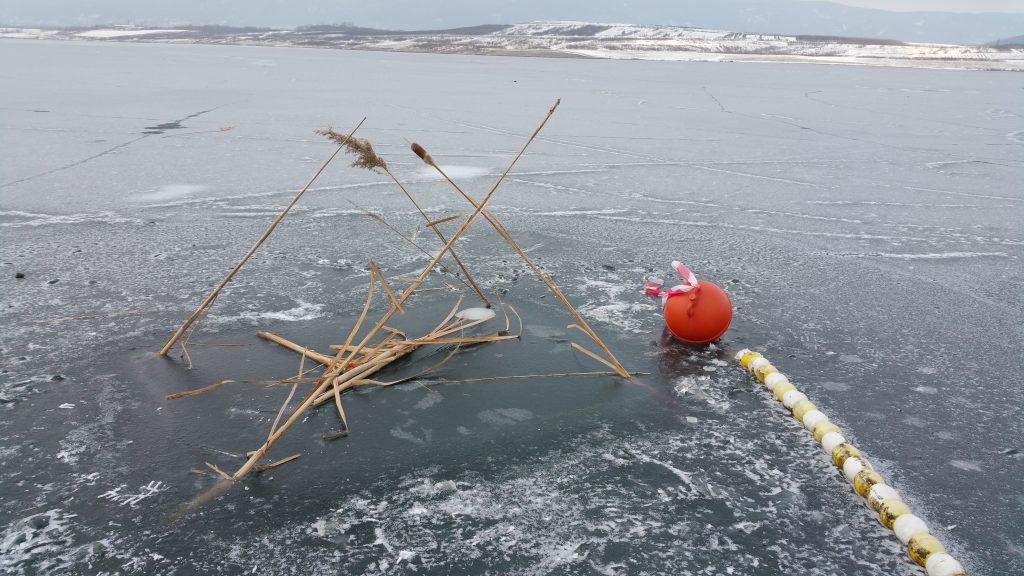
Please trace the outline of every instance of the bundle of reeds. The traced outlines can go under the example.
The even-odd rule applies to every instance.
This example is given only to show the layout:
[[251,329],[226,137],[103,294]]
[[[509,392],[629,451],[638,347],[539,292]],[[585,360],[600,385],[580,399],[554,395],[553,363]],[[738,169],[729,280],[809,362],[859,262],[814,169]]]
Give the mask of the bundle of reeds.
[[[418,378],[437,370],[462,348],[520,338],[523,322],[513,307],[500,303],[495,307],[474,279],[464,261],[456,256],[453,246],[481,215],[527,264],[567,310],[574,321],[566,328],[579,330],[588,336],[602,353],[594,352],[574,342],[571,346],[611,369],[599,372],[499,376],[474,380],[580,375],[603,375],[630,378],[633,374],[625,369],[572,305],[550,276],[542,271],[521,248],[501,222],[486,207],[499,187],[558,107],[557,101],[485,196],[478,202],[454,183],[421,145],[413,144],[412,151],[439,173],[474,209],[468,216],[451,217],[432,221],[367,140],[327,130],[318,131],[338,144],[338,152],[344,150],[355,156],[354,167],[384,172],[395,183],[423,217],[442,245],[438,252],[416,246],[431,258],[423,269],[400,294],[396,294],[373,260],[369,261],[370,277],[366,300],[361,312],[342,343],[331,345],[332,354],[321,353],[268,332],[259,332],[258,336],[300,354],[299,370],[294,377],[278,380],[250,382],[255,384],[290,386],[290,391],[280,408],[262,445],[246,454],[246,462],[231,475],[211,464],[207,465],[225,479],[238,480],[253,471],[267,470],[298,458],[296,454],[265,464],[260,464],[277,441],[308,410],[332,401],[338,414],[341,430],[323,436],[328,441],[348,435],[349,425],[342,401],[343,392],[362,386],[387,387]],[[408,300],[418,291],[433,270],[446,255],[450,256],[462,274],[457,278],[473,291],[485,307],[461,308],[463,297],[459,296],[451,308],[434,327],[421,336],[412,337],[388,325],[395,313],[403,314]],[[440,361],[410,376],[388,381],[371,378],[398,361],[425,347],[443,348],[447,353]],[[205,314],[225,285],[272,231],[309,185],[308,183],[233,270],[159,352],[165,354],[195,322]],[[370,312],[378,284],[387,298],[388,308],[369,329],[362,329]],[[186,398],[211,391],[234,381],[223,381],[200,389],[169,395],[168,399]],[[482,333],[470,332],[497,320],[499,311],[504,319],[504,328]],[[462,222],[450,236],[441,231],[440,224],[458,219]],[[301,401],[293,405],[298,386],[312,385]],[[517,318],[518,332],[512,335],[509,311]],[[382,217],[373,215],[375,219],[401,234]],[[324,170],[328,160],[309,183]],[[316,363],[312,368],[306,369],[307,362]]]

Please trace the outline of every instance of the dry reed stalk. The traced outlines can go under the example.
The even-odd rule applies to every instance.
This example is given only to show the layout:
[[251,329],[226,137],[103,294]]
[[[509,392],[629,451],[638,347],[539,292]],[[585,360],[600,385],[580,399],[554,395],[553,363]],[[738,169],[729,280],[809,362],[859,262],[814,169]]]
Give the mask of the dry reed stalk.
[[[430,272],[444,255],[469,227],[486,207],[493,195],[526,150],[546,124],[560,104],[560,99],[556,101],[543,120],[537,127],[500,177],[488,193],[475,209],[463,222],[452,237],[439,252],[435,255],[416,279],[403,292],[399,302],[403,302],[417,290]],[[392,306],[384,315],[370,332],[357,347],[357,350],[362,349],[373,335],[388,321],[395,311]],[[338,359],[340,366],[336,368],[332,366],[327,372],[325,378],[333,377],[348,365],[342,358],[339,352]]]
[[[567,299],[551,277],[539,268],[520,246],[497,218],[490,211],[484,210],[482,215],[524,261],[574,318],[580,330],[589,336],[607,357],[608,361],[602,360],[589,353],[594,358],[613,369],[620,376],[629,380],[629,372],[625,369],[608,348]],[[414,153],[418,156],[427,164],[435,169],[449,184],[473,206],[477,207],[478,203],[455,183],[433,159],[431,155],[419,144],[413,143],[411,147]]]
[[[314,396],[310,395],[296,408],[292,412],[284,424],[277,428],[257,450],[253,451],[246,462],[231,478],[236,481],[249,473],[263,457],[269,449],[298,419],[313,403]],[[363,376],[373,368],[372,364],[367,364],[338,375],[330,380],[321,377],[314,393],[323,389],[332,380],[336,380],[341,383],[340,390],[348,389],[347,382]]]
[[346,415],[340,400],[341,391],[339,386],[334,386],[332,389],[336,407],[343,426],[341,432],[345,432],[347,434],[350,429],[348,424]]
[[[618,373],[614,371],[596,371],[592,372],[575,372],[515,375],[488,377],[474,378],[457,380],[437,379],[431,381],[440,384],[454,384],[471,383],[504,380],[514,380],[544,378],[559,377],[590,376],[616,376]],[[648,375],[651,373],[643,372],[632,372],[631,376],[644,375]]]
[[487,343],[506,340],[512,340],[520,338],[520,336],[514,335],[508,335],[494,334],[490,335],[471,337],[447,338],[433,338],[417,339],[416,344],[421,346],[426,345],[451,344],[466,344]]
[[223,479],[227,480],[231,480],[231,477],[225,472],[212,463],[206,462],[205,465],[219,475]]
[[[363,376],[363,372],[373,368],[377,364],[365,364],[352,370],[346,371],[349,361],[342,358],[345,352],[339,351],[335,358],[335,362],[326,369],[320,381],[309,395],[292,413],[286,421],[261,447],[245,464],[236,471],[232,478],[238,480],[247,475],[263,456],[268,449],[289,429],[314,402],[316,394],[330,383],[340,385],[341,379],[354,380]],[[560,104],[559,99],[551,108],[543,120],[530,136],[501,176],[488,193],[469,216],[462,223],[445,245],[427,265],[413,283],[404,290],[398,302],[403,303],[416,291],[444,255],[471,225],[485,208],[500,185],[545,125]],[[362,349],[369,341],[393,315],[398,310],[392,305],[383,316],[357,346],[357,351]],[[387,356],[395,352],[386,352],[381,356]],[[352,352],[350,358],[357,352]]]
[[[414,347],[406,347],[402,349],[388,351],[375,358],[332,378],[332,381],[336,383],[340,393],[349,388],[353,387],[352,381],[365,378],[381,370],[390,364],[413,351]],[[313,397],[313,405],[318,406],[333,399],[333,390],[322,392],[322,386]]]
[[[349,345],[359,329],[368,312],[372,299],[377,277],[384,283],[394,306],[395,301],[393,294],[375,264],[370,260],[371,274],[367,300],[361,314],[346,339],[345,348]],[[340,400],[342,389],[336,380],[332,384],[332,391],[338,413],[343,426],[342,430],[337,433],[325,434],[322,439],[328,441],[347,436],[349,428],[346,415]],[[325,365],[329,366],[333,364],[338,356],[343,356],[344,352],[340,352]],[[313,388],[304,400],[308,399],[316,394]],[[356,350],[348,358],[354,357]]]
[[406,333],[400,330],[385,325],[381,329],[390,333],[396,337],[400,339],[407,339]]
[[[219,475],[220,480],[207,489],[179,507],[171,514],[169,519],[172,524],[176,524],[203,505],[226,492],[235,483],[229,478],[225,478]],[[192,472],[208,475],[206,472],[193,469]]]
[[[587,349],[575,342],[570,342],[571,347],[582,352],[593,359],[599,362],[612,369],[617,371],[616,367],[612,363],[601,357],[595,353]],[[628,371],[626,377],[628,380]]]
[[381,273],[379,269],[373,261],[369,259],[369,265],[371,268],[371,272],[376,275],[392,304],[397,310],[400,315],[404,315],[404,311],[387,281],[386,277]]
[[[372,357],[371,350],[365,350],[360,351],[358,357],[352,360],[353,365],[357,365],[363,363]],[[331,349],[337,350],[341,349],[341,345],[329,345]],[[354,351],[356,347],[352,346],[348,346],[347,351]],[[385,349],[390,349],[394,347],[394,345],[389,343],[389,347]],[[391,340],[392,344],[397,341]]]
[[298,459],[301,455],[299,452],[290,456],[281,459],[274,462],[263,465],[258,466],[254,468],[254,471],[261,472],[269,470]]
[[435,371],[448,362],[458,351],[458,346],[447,354],[443,359],[431,366],[415,374],[392,381],[387,382],[365,379],[360,379],[351,381],[352,386],[372,385],[380,387],[387,387],[417,379],[426,374]]
[[321,364],[326,365],[333,361],[333,357],[318,353],[311,349],[305,348],[286,339],[265,331],[261,331],[256,334],[260,338],[274,343],[305,356]]
[[[376,280],[374,275],[371,271],[369,287],[366,301],[360,315],[350,331],[345,341],[344,347],[348,347],[358,332],[369,311],[369,310],[375,290]],[[333,366],[337,363],[338,359],[344,356],[344,352],[338,352],[326,365],[327,369]],[[322,383],[319,379],[316,386],[310,390],[304,398],[304,402],[314,395],[317,389]],[[353,350],[350,358],[356,353]],[[334,387],[338,386],[335,382]]]
[[232,380],[225,380],[201,388],[175,393],[169,394],[165,396],[165,400],[169,401],[189,397],[196,396],[211,391],[215,390],[226,384],[236,382]]
[[[438,227],[439,223],[448,221],[454,218],[448,218],[442,219],[436,223],[432,222],[412,196],[390,170],[385,167],[384,170],[398,186],[413,205],[426,221],[428,226],[443,244],[447,244],[447,239]],[[450,249],[449,251],[452,258],[463,273],[468,283],[487,308],[493,306],[474,279],[472,275],[454,250]]]
[[387,337],[375,345],[372,349],[360,351],[362,361],[376,357],[380,353],[382,349],[392,350],[398,344],[395,344],[404,340],[396,338],[392,335]]
[[[406,341],[402,341],[401,343],[388,349],[384,352],[371,354],[362,358],[353,370],[360,367],[367,367],[366,371],[361,374],[358,379],[363,379],[383,369],[392,363],[414,352],[417,347]],[[318,406],[333,398],[333,390],[322,393],[315,398],[313,406]],[[348,388],[339,384],[341,379],[337,378],[332,386],[337,388],[341,391]],[[349,387],[355,386],[355,378],[348,381]]]
[[[371,275],[370,282],[366,301],[360,315],[347,336],[343,347],[348,347],[351,343],[358,332],[369,311],[369,308],[372,303],[372,298],[374,294],[376,282],[372,274]],[[337,361],[337,353],[336,356],[328,366]]]
[[[345,146],[341,143],[337,150],[326,160],[286,207],[277,216],[256,242],[229,273],[207,297],[200,306],[168,340],[159,351],[159,356],[165,356],[167,353],[195,321],[205,312],[209,310],[220,293],[242,267],[262,245],[292,208]],[[356,130],[366,121],[364,117],[348,135],[347,138],[351,139]]]
[[[433,329],[424,336],[414,339],[405,339],[400,341],[390,350],[398,353],[388,357],[378,356],[379,343],[362,362],[366,364],[373,364],[374,368],[360,378],[347,382],[352,386],[366,385],[389,386],[417,378],[436,369],[449,360],[463,343],[476,344],[521,338],[522,324],[520,324],[520,334],[515,336],[498,333],[493,335],[446,338],[449,334],[475,327],[494,318],[494,315],[467,323],[461,319],[451,322],[458,310],[462,301],[461,296],[445,318]],[[367,379],[366,377],[382,369],[391,363],[411,353],[420,347],[433,344],[455,344],[456,348],[444,359],[437,364],[414,375],[390,382],[383,382]],[[313,406],[317,406],[331,399],[332,392],[325,392],[317,396]]]
[[427,226],[433,227],[459,218],[464,217],[464,214],[458,214],[450,216],[437,220],[428,222]]
[[[442,243],[446,244],[447,240],[441,231],[437,228],[408,191],[390,170],[386,162],[374,150],[371,143],[367,139],[359,138],[346,138],[330,128],[324,130],[320,130],[316,132],[338,143],[356,156],[356,161],[352,163],[353,167],[364,168],[374,171],[380,169],[389,176],[421,215]],[[471,274],[452,248],[450,255],[463,273],[470,286],[477,294],[488,308],[492,305],[476,283]]]
[[329,348],[338,351],[336,350],[341,350],[350,351],[355,350],[355,347],[350,345],[346,346],[347,345],[331,344],[333,345],[329,345]]
[[[292,385],[291,390],[279,409],[268,434],[268,438],[275,431],[280,420],[286,408],[290,403],[297,389],[298,383]],[[301,378],[304,373],[304,367],[307,354],[304,349],[301,353],[301,359],[299,369],[296,378]]]
[[[372,212],[362,207],[350,199],[348,199],[349,204],[362,212],[368,217],[391,231],[396,235],[415,248],[429,259],[433,257],[431,253],[412,239],[404,234],[380,215]],[[437,267],[443,272],[450,274],[463,283],[466,287],[472,288],[466,281],[452,272],[442,264]],[[403,277],[398,278],[403,281],[410,281]]]
[[[353,386],[371,385],[386,387],[416,379],[439,368],[451,359],[459,350],[462,344],[473,344],[486,343],[520,338],[522,333],[522,323],[518,335],[512,336],[507,334],[508,324],[508,318],[506,314],[506,330],[492,335],[476,336],[464,336],[456,338],[450,338],[444,337],[456,331],[463,331],[493,319],[495,315],[470,322],[466,322],[461,318],[450,324],[449,322],[459,309],[462,300],[461,297],[443,321],[426,335],[415,339],[405,339],[398,345],[408,347],[408,353],[421,346],[442,344],[447,345],[451,344],[455,345],[446,357],[434,365],[415,374],[392,381],[385,382],[363,378],[350,381]],[[325,399],[328,394],[323,394],[318,400]]]
[[[275,386],[292,385],[316,382],[320,379],[317,377],[305,377],[303,378],[289,378],[273,380],[245,380],[241,381],[231,380],[224,380],[211,385],[199,388],[166,395],[165,400],[171,401],[200,395],[207,392],[211,392],[226,384],[241,384],[267,386]],[[307,373],[313,370],[309,369]]]
[[187,365],[187,369],[190,370],[194,367],[188,349],[188,344],[195,332],[205,314],[199,316],[200,320],[193,324],[192,329],[181,343],[181,356],[185,361]]

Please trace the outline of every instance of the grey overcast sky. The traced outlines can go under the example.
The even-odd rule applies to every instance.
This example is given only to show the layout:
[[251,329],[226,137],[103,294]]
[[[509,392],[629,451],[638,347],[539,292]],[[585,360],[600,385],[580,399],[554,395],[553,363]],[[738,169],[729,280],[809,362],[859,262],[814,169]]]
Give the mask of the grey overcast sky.
[[853,6],[894,11],[943,11],[973,13],[986,12],[1009,12],[1024,13],[1024,0],[834,0],[840,3]]

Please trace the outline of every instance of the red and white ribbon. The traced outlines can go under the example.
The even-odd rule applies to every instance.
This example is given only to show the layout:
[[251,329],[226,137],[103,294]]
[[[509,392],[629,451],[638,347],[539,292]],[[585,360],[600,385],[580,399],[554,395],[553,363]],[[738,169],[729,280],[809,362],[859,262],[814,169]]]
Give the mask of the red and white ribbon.
[[655,277],[646,280],[644,284],[646,294],[661,296],[663,308],[669,298],[675,295],[687,293],[694,290],[699,286],[699,282],[693,272],[685,265],[677,261],[673,261],[672,266],[686,281],[682,284],[672,287],[667,290],[663,289],[664,281],[662,278]]

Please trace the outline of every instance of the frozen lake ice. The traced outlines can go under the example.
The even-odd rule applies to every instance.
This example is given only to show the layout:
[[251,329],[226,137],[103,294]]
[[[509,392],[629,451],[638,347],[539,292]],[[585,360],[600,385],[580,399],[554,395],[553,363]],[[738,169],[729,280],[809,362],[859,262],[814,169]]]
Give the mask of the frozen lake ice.
[[[972,574],[1024,573],[1024,394],[1018,382],[1024,338],[1024,112],[1021,74],[807,65],[606,61],[351,52],[292,48],[0,41],[0,260],[4,330],[0,336],[0,571],[16,574],[444,573],[449,574],[921,574],[803,430],[730,359],[742,347],[761,350],[830,415]],[[392,223],[427,243],[418,215],[386,178],[335,162],[220,299],[192,350],[195,369],[153,354],[334,148],[312,130],[367,122],[361,129],[433,217],[467,209],[407,148],[418,141],[471,193],[482,197],[557,97],[563,105],[493,199],[492,210],[563,288],[629,369],[652,373],[633,382],[587,378],[445,384],[426,381],[349,396],[350,438],[325,444],[319,437],[337,426],[335,413],[320,409],[295,427],[275,454],[303,453],[299,461],[247,480],[185,510],[217,480],[189,472],[209,461],[228,470],[261,441],[283,395],[280,389],[240,386],[170,403],[163,395],[227,379],[282,377],[295,372],[295,356],[254,337],[268,329],[315,347],[338,341],[363,304],[369,257],[392,279],[416,272],[426,260],[359,210],[386,213]],[[456,248],[486,286],[521,311],[525,338],[468,350],[438,375],[451,380],[503,374],[602,369],[568,349],[565,316],[483,221]],[[714,348],[694,349],[663,339],[658,306],[639,289],[646,274],[668,274],[674,258],[727,289],[736,307],[733,326]],[[451,302],[437,294],[420,305],[447,309]]]

